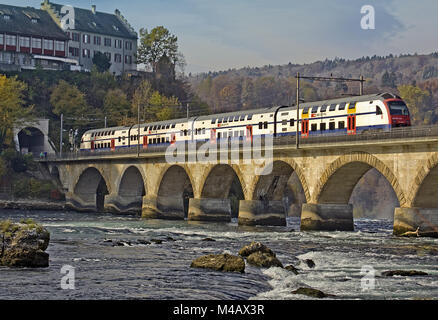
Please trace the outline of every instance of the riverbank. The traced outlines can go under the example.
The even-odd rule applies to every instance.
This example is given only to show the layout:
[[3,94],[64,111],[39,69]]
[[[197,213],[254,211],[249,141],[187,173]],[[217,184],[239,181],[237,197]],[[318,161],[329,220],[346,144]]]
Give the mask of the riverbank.
[[47,211],[61,211],[65,210],[65,202],[61,201],[46,201],[36,200],[21,199],[17,200],[0,200],[0,209],[16,210],[33,211],[38,211],[42,210]]

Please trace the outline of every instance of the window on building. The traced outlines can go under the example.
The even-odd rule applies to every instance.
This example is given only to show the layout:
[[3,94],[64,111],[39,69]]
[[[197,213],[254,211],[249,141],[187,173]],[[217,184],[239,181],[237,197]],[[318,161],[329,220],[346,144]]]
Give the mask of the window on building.
[[4,43],[4,35],[2,34],[0,34],[0,45],[3,45]]
[[19,38],[20,40],[20,47],[24,47],[29,48],[30,46],[30,37],[21,37]]
[[69,51],[71,56],[75,57],[79,57],[79,48],[71,47],[69,47]]
[[32,38],[32,47],[37,49],[41,49],[42,47],[42,39],[36,38]]
[[53,40],[50,40],[44,39],[44,49],[47,50],[52,50],[54,49],[54,45]]
[[125,49],[130,50],[132,50],[132,42],[130,41],[126,41],[125,44]]
[[110,62],[111,60],[111,53],[110,52],[106,52],[104,53],[106,57],[107,57]]
[[111,47],[112,46],[112,42],[111,38],[104,38],[104,45],[108,47]]
[[94,36],[94,45],[101,45],[101,37],[99,36]]
[[115,40],[115,48],[119,48],[122,49],[122,40]]
[[125,63],[128,64],[132,64],[132,56],[128,55],[126,55],[125,58]]
[[85,58],[90,58],[90,50],[86,49],[83,49],[83,55],[81,55]]
[[32,17],[31,22],[36,24],[37,22],[38,24],[38,19],[33,18]]
[[91,42],[90,39],[90,35],[86,34],[84,34],[83,37],[83,43],[89,44]]
[[80,34],[78,33],[72,33],[72,41],[77,42],[81,41],[80,40]]
[[12,35],[6,35],[6,45],[11,46],[16,46],[17,44],[17,40],[16,36]]
[[55,41],[55,50],[58,51],[65,51],[65,43],[62,41]]
[[12,18],[8,15],[5,15],[3,16],[4,20],[9,20]]
[[116,54],[118,53],[114,54],[114,62],[119,63],[123,62],[122,61],[122,57],[121,54]]

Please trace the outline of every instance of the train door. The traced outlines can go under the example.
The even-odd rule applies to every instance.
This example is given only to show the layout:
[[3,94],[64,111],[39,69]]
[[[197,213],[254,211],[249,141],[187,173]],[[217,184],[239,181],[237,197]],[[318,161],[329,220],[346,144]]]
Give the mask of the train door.
[[171,145],[174,145],[176,142],[176,135],[177,134],[173,133],[171,135]]
[[115,151],[115,141],[113,138],[111,141],[111,150],[114,151]]
[[217,142],[216,133],[216,129],[211,129],[210,134],[210,141],[211,143],[215,143]]
[[143,148],[146,149],[147,149],[148,145],[148,138],[147,136],[143,136]]
[[356,133],[356,115],[349,115],[347,121],[347,131],[348,135],[355,135]]
[[307,119],[303,119],[301,125],[301,129],[302,137],[304,138],[308,138],[309,136],[309,120]]
[[91,150],[94,151],[95,147],[95,142],[93,141],[91,141]]
[[253,139],[253,127],[250,125],[246,127],[247,134],[246,135],[246,141],[251,141],[252,143]]

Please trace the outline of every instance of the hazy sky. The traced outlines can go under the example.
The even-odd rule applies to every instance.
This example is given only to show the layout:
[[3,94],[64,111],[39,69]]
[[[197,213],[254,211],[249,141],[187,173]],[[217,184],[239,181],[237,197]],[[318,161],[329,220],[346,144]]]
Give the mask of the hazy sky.
[[[131,0],[127,1],[113,0],[67,0],[54,2],[85,8],[90,8],[92,4],[97,5],[97,11],[113,12],[117,7],[137,31],[142,27],[149,29],[162,24],[178,37],[179,46],[187,61],[187,72],[223,70],[248,66],[262,66],[268,64],[305,63],[337,57],[348,58],[356,58],[368,55],[381,55],[407,53],[429,53],[438,51],[438,0],[432,0],[253,0]],[[361,8],[365,5],[372,5],[375,9],[375,30],[361,30]],[[41,0],[0,0],[1,3],[22,6],[40,7]]]

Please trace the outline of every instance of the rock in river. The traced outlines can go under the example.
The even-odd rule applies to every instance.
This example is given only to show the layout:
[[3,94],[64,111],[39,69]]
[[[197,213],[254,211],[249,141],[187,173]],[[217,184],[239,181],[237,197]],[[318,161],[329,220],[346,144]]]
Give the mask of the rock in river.
[[270,254],[258,251],[254,253],[247,257],[247,262],[252,265],[255,266],[264,268],[277,267],[283,268],[283,266],[281,262],[274,256]]
[[263,244],[259,242],[253,242],[249,245],[245,246],[240,249],[239,254],[239,255],[243,257],[247,257],[254,253],[259,252],[265,253],[274,257],[276,256],[274,252],[269,248]]
[[292,294],[306,295],[306,296],[314,298],[320,298],[318,299],[329,297],[334,297],[334,295],[329,295],[319,290],[311,288],[306,288],[302,287],[292,292]]
[[382,273],[382,276],[390,277],[395,276],[427,276],[428,274],[424,272],[420,271],[412,270],[407,271],[405,270],[395,270],[393,271],[387,271]]
[[296,269],[293,265],[289,265],[284,268],[284,269],[288,271],[292,272],[296,275],[300,274],[299,273],[297,267]]
[[50,233],[43,227],[30,220],[23,220],[19,223],[14,223],[10,221],[4,221],[0,222],[0,239],[1,243],[0,260],[0,265],[5,266],[14,267],[44,268],[49,266],[49,256],[45,251],[48,247],[50,239]]
[[214,270],[218,271],[233,272],[239,272],[244,273],[245,268],[245,264],[244,260],[240,257],[227,254],[220,254],[218,255],[211,255],[203,256],[194,260],[191,265],[192,268],[205,268]]

